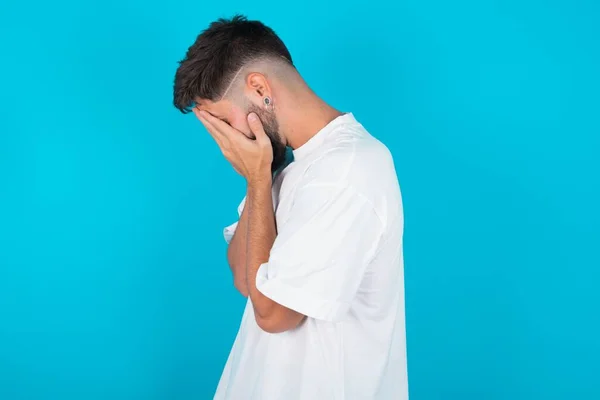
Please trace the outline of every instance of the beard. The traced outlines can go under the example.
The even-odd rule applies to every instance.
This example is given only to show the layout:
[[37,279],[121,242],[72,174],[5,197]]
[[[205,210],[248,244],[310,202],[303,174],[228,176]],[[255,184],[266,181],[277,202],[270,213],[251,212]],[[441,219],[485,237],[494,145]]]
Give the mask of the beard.
[[279,132],[279,127],[276,119],[274,113],[266,111],[252,103],[248,108],[248,113],[256,113],[258,116],[263,126],[264,131],[269,138],[273,149],[273,159],[271,167],[272,172],[277,171],[286,161],[286,146],[281,139]]

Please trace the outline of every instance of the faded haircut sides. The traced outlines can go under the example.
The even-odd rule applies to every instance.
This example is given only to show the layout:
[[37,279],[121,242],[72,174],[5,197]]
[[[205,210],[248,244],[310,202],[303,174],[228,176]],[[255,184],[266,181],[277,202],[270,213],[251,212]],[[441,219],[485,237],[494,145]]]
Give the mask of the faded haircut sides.
[[184,113],[189,113],[195,105],[196,99],[203,99],[213,101],[218,101],[233,77],[244,65],[256,59],[273,57],[284,58],[293,66],[291,55],[282,41],[271,28],[258,21],[251,21],[239,14],[229,19],[220,19],[214,22],[198,36],[195,42],[188,50],[184,59],[179,62],[174,81],[173,100],[174,106]]

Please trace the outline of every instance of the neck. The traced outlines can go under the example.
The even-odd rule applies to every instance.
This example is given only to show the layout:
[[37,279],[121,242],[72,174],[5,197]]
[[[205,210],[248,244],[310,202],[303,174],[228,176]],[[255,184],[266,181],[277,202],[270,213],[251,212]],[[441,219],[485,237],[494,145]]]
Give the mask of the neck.
[[310,90],[306,90],[302,93],[295,93],[288,98],[286,102],[288,107],[281,111],[281,122],[280,126],[281,132],[287,141],[287,145],[296,150],[307,142],[322,129],[342,113],[330,106],[326,103]]

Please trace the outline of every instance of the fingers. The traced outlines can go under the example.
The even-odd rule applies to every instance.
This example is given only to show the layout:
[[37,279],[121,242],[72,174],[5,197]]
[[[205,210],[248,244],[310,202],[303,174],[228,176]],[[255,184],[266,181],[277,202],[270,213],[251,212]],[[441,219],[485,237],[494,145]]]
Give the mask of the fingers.
[[269,139],[264,130],[262,123],[259,118],[257,114],[251,112],[247,117],[250,128],[252,132],[255,136],[257,142],[264,144],[266,143],[270,143]]
[[270,146],[270,141],[265,132],[259,117],[254,113],[248,114],[248,121],[253,137],[254,135],[255,141],[252,138],[237,130],[225,122],[206,111],[193,108],[194,113],[217,143],[223,152],[232,147],[239,146],[246,146],[253,142],[265,146]]
[[246,139],[247,137],[241,132],[237,130],[227,123],[209,113],[205,111],[198,111],[197,113],[198,117],[201,121],[207,128],[212,130],[211,135],[219,137],[222,143],[229,142],[235,142],[240,140],[241,138]]
[[203,111],[201,111],[194,107],[193,111],[196,116],[204,126],[212,137],[213,137],[219,146],[222,147],[223,139],[222,135],[219,131],[211,122],[208,117],[209,114]]

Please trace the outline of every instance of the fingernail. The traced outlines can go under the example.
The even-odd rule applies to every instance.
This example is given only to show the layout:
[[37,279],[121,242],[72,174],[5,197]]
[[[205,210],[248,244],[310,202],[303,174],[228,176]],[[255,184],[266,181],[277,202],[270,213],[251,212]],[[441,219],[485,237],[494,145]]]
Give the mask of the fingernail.
[[254,113],[250,113],[248,117],[248,120],[252,122],[256,121],[258,118],[256,114]]

